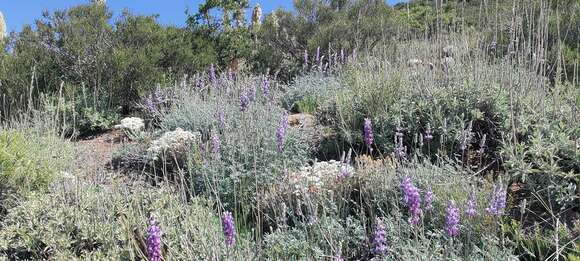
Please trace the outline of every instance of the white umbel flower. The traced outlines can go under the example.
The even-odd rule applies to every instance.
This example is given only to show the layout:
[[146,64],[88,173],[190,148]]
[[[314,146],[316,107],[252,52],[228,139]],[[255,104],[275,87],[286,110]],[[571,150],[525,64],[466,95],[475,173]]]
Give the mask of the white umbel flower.
[[147,150],[148,153],[156,159],[160,154],[167,152],[177,152],[182,150],[192,143],[200,140],[200,133],[193,133],[189,131],[185,131],[178,127],[175,131],[166,132],[158,139],[153,141],[151,145]]
[[120,129],[127,130],[135,132],[139,131],[143,129],[145,125],[143,119],[136,117],[129,117],[121,120],[121,124],[115,126],[115,128]]
[[300,194],[305,191],[312,192],[317,192],[322,190],[329,182],[336,181],[342,170],[344,168],[351,173],[354,173],[354,169],[351,165],[344,164],[338,161],[331,160],[331,161],[316,162],[313,166],[302,167],[299,171],[290,174],[290,178],[289,182],[292,187],[295,194]]

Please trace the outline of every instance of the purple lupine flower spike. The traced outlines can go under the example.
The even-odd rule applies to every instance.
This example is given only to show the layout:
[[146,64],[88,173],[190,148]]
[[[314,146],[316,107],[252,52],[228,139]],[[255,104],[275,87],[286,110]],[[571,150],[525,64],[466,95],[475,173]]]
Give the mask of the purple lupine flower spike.
[[374,254],[378,255],[385,254],[387,251],[387,238],[386,229],[384,224],[382,220],[378,219],[377,218],[377,223],[374,230],[372,239],[373,249]]
[[318,46],[316,50],[316,61],[317,63],[320,62],[320,47]]
[[288,117],[286,113],[283,114],[281,118],[279,124],[279,125],[276,131],[276,140],[278,151],[281,152],[284,150],[285,141],[288,128],[289,128]]
[[265,96],[269,95],[270,89],[270,82],[268,78],[266,77],[265,76],[262,82],[262,91]]
[[424,196],[424,200],[425,208],[426,211],[430,211],[433,209],[433,205],[432,205],[434,197],[434,194],[430,187],[426,192]]
[[407,176],[403,178],[400,187],[403,192],[404,196],[403,200],[408,208],[411,215],[409,219],[409,223],[414,225],[418,224],[421,218],[422,214],[421,203],[421,199],[419,189],[414,186],[412,182],[410,177]]
[[159,90],[156,90],[154,93],[154,99],[155,103],[160,104],[165,102],[166,100],[166,98],[163,92]]
[[340,59],[343,64],[345,61],[345,56],[344,49],[341,49],[340,54]]
[[239,101],[240,99],[240,110],[243,112],[247,111],[248,108],[250,104],[250,99],[246,93],[247,92],[243,92],[240,96]]
[[201,89],[202,91],[203,85],[201,77],[198,76],[197,78],[196,76],[195,85],[196,90],[200,91]]
[[307,65],[309,61],[309,57],[308,52],[307,50],[304,50],[304,64]]
[[347,178],[351,176],[351,171],[349,169],[347,164],[344,164],[341,168],[339,173],[338,175],[338,179],[343,179]]
[[161,254],[162,244],[161,239],[162,233],[160,228],[157,224],[157,222],[153,216],[149,220],[149,226],[147,232],[147,255],[149,261],[161,261],[162,252]]
[[496,216],[500,216],[504,214],[504,210],[506,206],[506,190],[502,187],[504,186],[497,184],[499,185],[494,185],[494,188],[492,193],[491,198],[490,204],[488,208],[486,208],[486,211],[492,215]]
[[430,124],[427,125],[427,130],[425,132],[425,136],[424,136],[426,141],[429,142],[433,139],[433,132],[432,132]]
[[465,215],[469,217],[474,217],[478,215],[477,208],[477,204],[475,192],[471,192],[470,195],[466,204]]
[[460,231],[459,227],[460,219],[459,209],[458,209],[453,201],[450,201],[447,207],[446,212],[445,226],[444,228],[448,236],[454,237],[459,235],[459,231]]
[[225,237],[225,241],[226,245],[231,247],[235,244],[236,238],[235,240],[236,234],[236,232],[234,220],[232,215],[231,212],[227,211],[225,213],[224,211],[222,218],[222,222],[223,232]]
[[372,145],[374,141],[373,129],[371,120],[369,118],[365,118],[364,121],[364,139],[365,143],[369,148],[372,153]]
[[151,95],[149,95],[149,97],[143,100],[143,106],[151,113],[157,112],[157,108],[155,103]]
[[215,155],[220,155],[221,149],[221,141],[219,136],[217,132],[213,132],[211,137],[212,153]]

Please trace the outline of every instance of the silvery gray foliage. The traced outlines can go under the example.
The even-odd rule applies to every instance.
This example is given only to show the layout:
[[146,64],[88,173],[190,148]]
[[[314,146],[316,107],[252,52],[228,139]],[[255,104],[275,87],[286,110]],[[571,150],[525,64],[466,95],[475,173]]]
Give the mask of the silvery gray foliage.
[[[192,88],[177,95],[178,99],[169,111],[163,113],[160,118],[160,128],[165,131],[180,128],[186,131],[197,132],[201,133],[201,147],[200,156],[202,161],[187,168],[191,175],[195,191],[207,191],[208,187],[204,185],[206,177],[217,180],[217,185],[212,188],[219,190],[223,201],[232,203],[228,197],[234,193],[248,195],[255,193],[254,185],[249,186],[245,185],[247,179],[253,180],[251,184],[267,187],[269,183],[279,179],[285,172],[294,170],[307,164],[313,145],[309,140],[306,131],[300,128],[289,128],[285,134],[283,151],[278,150],[277,137],[276,133],[282,117],[286,112],[277,102],[280,92],[275,88],[271,88],[268,93],[256,92],[254,100],[241,112],[239,105],[239,94],[262,83],[262,78],[239,78],[235,80],[222,79],[222,88],[200,91],[207,88]],[[211,156],[212,138],[212,133],[219,134],[220,142],[220,157]],[[192,158],[196,157],[192,151]],[[234,186],[238,188],[233,192]],[[275,83],[270,84],[274,87]]]

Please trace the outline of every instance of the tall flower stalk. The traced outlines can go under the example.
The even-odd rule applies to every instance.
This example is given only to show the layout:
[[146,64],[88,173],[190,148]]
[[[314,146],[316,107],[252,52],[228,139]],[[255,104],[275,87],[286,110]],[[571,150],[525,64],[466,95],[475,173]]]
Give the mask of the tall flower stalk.
[[486,210],[489,214],[496,216],[500,216],[504,214],[504,212],[506,205],[506,191],[502,185],[498,184],[499,185],[494,185],[494,188],[491,197],[490,205],[489,206]]
[[373,245],[373,250],[374,254],[379,255],[385,254],[387,252],[388,248],[387,249],[386,229],[384,224],[382,220],[378,219],[377,218],[377,223],[374,230],[373,235],[372,241]]
[[430,187],[426,192],[424,196],[424,200],[425,208],[426,211],[431,211],[433,208],[433,204],[434,194]]
[[421,219],[422,214],[421,203],[421,198],[418,187],[417,189],[412,182],[410,177],[406,176],[403,179],[400,185],[401,190],[402,190],[404,195],[403,200],[405,204],[408,208],[411,216],[409,218],[409,223],[415,225],[419,223]]
[[466,204],[465,215],[468,217],[474,217],[478,215],[477,209],[477,205],[476,196],[474,192],[473,191],[470,195]]
[[161,255],[162,257],[161,249],[162,245],[161,238],[162,234],[161,230],[156,221],[154,217],[149,218],[149,226],[147,232],[147,255],[149,261],[161,261]]
[[263,81],[262,79],[262,91],[264,96],[268,96],[270,92],[270,81],[267,77],[264,77]]
[[446,212],[445,226],[444,228],[448,236],[453,237],[455,237],[459,235],[460,227],[459,229],[460,218],[459,209],[458,209],[453,201],[450,201],[447,207]]
[[396,157],[400,160],[406,159],[407,153],[407,148],[404,144],[403,139],[404,134],[402,133],[402,129],[399,125],[398,127],[397,125],[396,130],[394,137],[394,141],[395,147],[394,152]]
[[279,124],[279,125],[276,131],[276,143],[278,151],[281,152],[284,150],[287,132],[289,127],[288,118],[287,114],[285,113],[284,113],[281,118]]
[[236,240],[235,238],[236,236],[236,232],[234,220],[232,215],[231,212],[227,211],[225,213],[224,211],[222,218],[222,222],[223,232],[225,237],[225,241],[226,245],[230,247],[234,245]]
[[216,155],[214,156],[219,156],[221,152],[221,141],[218,133],[214,131],[215,132],[212,132],[211,140],[211,144],[212,154]]
[[371,120],[369,118],[365,118],[364,121],[363,127],[364,135],[364,139],[365,143],[371,152],[373,151],[372,146],[374,142],[374,140],[373,129]]
[[250,104],[250,99],[246,93],[247,92],[244,92],[240,95],[239,99],[240,107],[240,111],[244,112],[247,111]]

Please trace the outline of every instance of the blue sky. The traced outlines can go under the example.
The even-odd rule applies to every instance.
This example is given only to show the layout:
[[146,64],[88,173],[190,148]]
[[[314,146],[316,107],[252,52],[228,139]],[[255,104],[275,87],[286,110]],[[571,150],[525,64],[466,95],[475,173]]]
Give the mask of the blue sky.
[[[188,6],[192,13],[195,13],[200,3],[205,2],[204,0],[107,0],[107,4],[113,11],[116,17],[125,7],[137,14],[159,14],[159,21],[164,24],[169,25],[176,25],[180,26],[184,24],[186,19],[185,11]],[[89,2],[91,0],[0,0],[0,10],[4,15],[8,27],[8,31],[19,31],[24,25],[34,23],[35,19],[40,17],[43,10],[54,11],[54,10],[63,9],[80,4]],[[283,8],[288,9],[292,8],[292,0],[250,0],[250,5],[253,6],[259,2],[265,13],[278,8]],[[391,4],[402,1],[396,0],[387,0]]]

